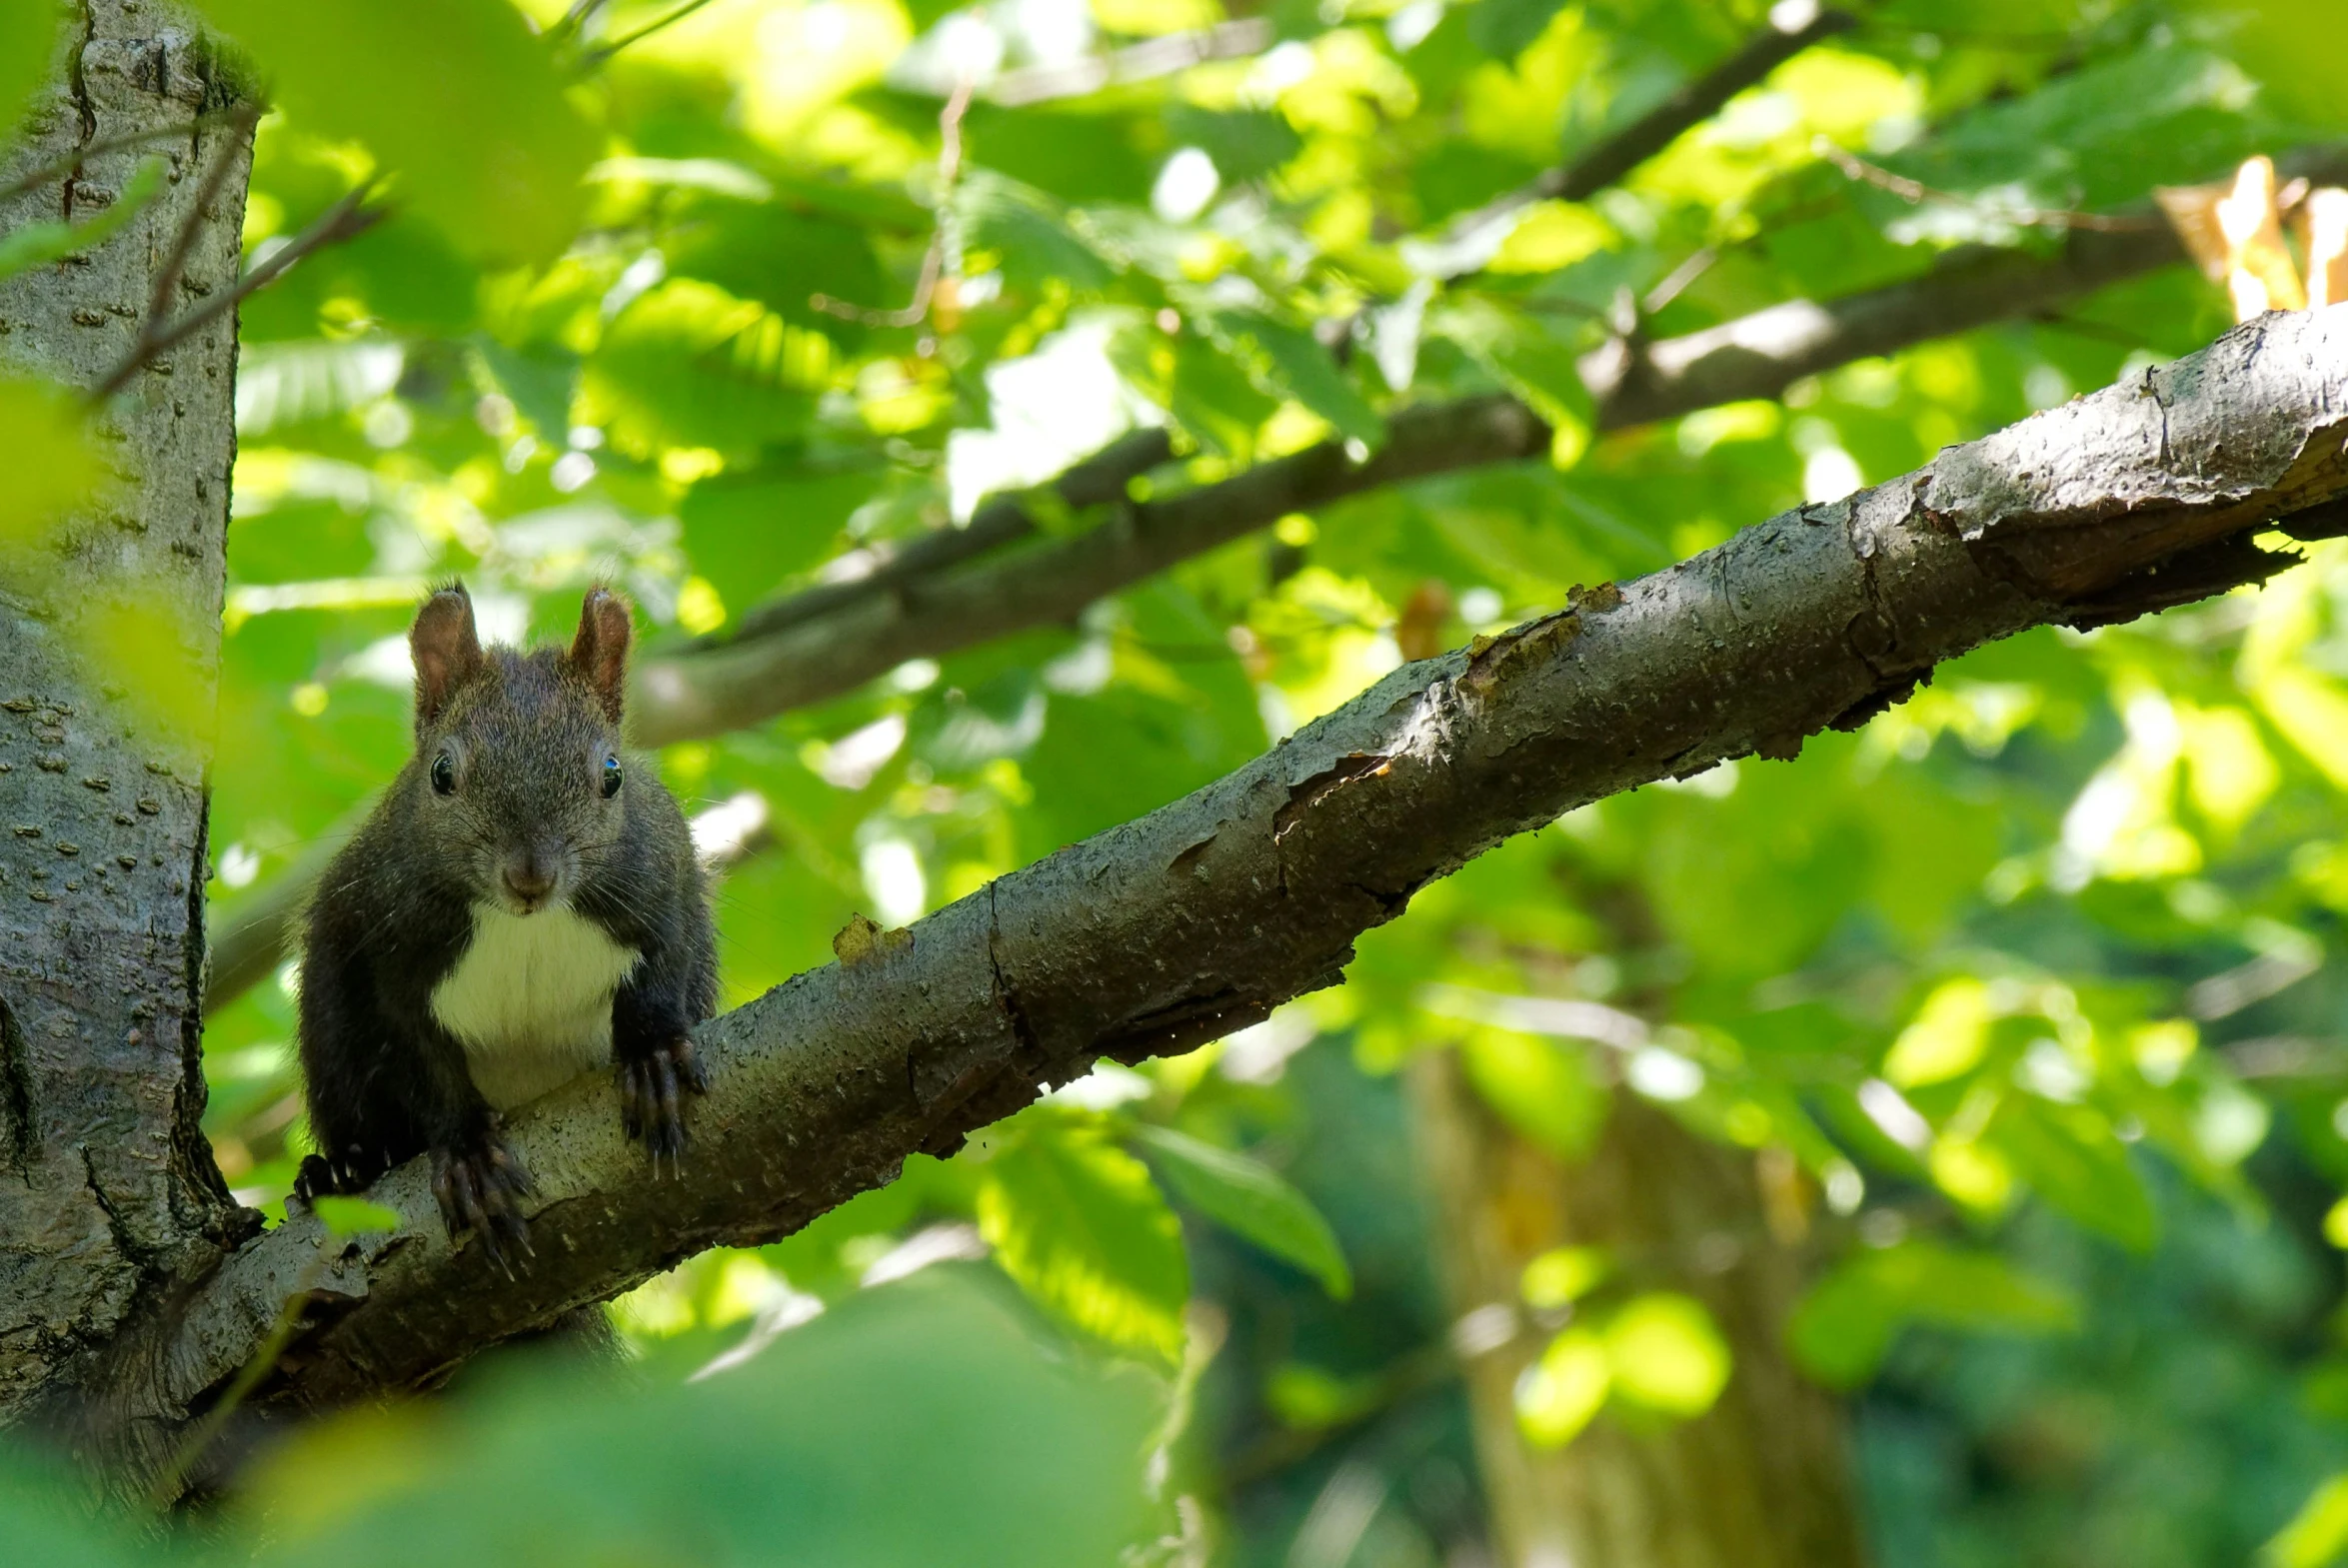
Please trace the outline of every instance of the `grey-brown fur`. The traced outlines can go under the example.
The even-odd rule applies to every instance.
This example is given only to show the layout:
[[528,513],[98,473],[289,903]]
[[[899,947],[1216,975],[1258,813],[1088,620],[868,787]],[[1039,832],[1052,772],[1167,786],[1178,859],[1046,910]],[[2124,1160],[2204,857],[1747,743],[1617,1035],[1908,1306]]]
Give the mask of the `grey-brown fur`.
[[611,998],[610,1027],[627,1132],[644,1138],[655,1162],[680,1155],[686,1140],[679,1095],[706,1087],[688,1034],[717,1004],[715,951],[705,886],[683,815],[648,762],[619,754],[629,624],[626,604],[601,588],[589,593],[572,647],[525,652],[479,646],[469,597],[460,583],[439,591],[420,611],[410,638],[416,666],[416,750],[370,818],[330,865],[308,914],[299,1029],[312,1131],[320,1151],[303,1162],[302,1194],[356,1190],[417,1152],[433,1155],[435,1189],[452,1232],[475,1229],[496,1256],[528,1241],[516,1198],[530,1178],[502,1139],[499,1116],[433,998],[475,945],[477,906],[506,910],[524,922],[576,915],[638,957]]

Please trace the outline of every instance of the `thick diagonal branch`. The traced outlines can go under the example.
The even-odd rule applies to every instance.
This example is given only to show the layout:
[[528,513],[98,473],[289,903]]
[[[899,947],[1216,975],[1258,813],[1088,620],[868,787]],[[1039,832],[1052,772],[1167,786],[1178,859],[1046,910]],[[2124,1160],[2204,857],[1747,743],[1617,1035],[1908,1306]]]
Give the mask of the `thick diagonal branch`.
[[695,1109],[696,1152],[679,1181],[653,1181],[622,1135],[612,1088],[596,1076],[568,1085],[519,1115],[513,1130],[535,1173],[535,1263],[511,1282],[474,1245],[450,1246],[419,1166],[394,1171],[372,1193],[403,1215],[398,1233],[336,1244],[304,1215],[241,1249],[192,1301],[165,1353],[160,1419],[185,1419],[249,1357],[303,1271],[326,1249],[323,1318],[261,1400],[310,1408],[431,1382],[483,1347],[622,1290],[706,1246],[770,1241],[894,1174],[913,1151],[940,1153],[1105,1055],[1127,1060],[1193,1048],[1341,976],[1358,933],[1400,914],[1415,890],[1493,845],[1587,801],[1743,755],[1790,756],[1809,733],[1862,721],[1967,648],[2044,623],[2099,623],[2259,577],[2288,562],[2246,544],[2250,532],[2348,496],[2348,308],[2255,321],[2197,355],[2022,423],[1846,501],[1790,511],[1664,573],[1576,595],[1573,607],[1462,651],[1408,666],[1244,768],[1184,798],[1007,876],[911,927],[911,940],[860,963],[809,971],[700,1031],[715,1087]]

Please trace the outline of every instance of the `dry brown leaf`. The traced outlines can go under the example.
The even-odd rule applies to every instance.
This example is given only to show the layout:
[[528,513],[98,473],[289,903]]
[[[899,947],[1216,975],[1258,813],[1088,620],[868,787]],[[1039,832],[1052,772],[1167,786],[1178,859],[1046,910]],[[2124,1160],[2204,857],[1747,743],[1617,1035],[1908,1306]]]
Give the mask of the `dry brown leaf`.
[[2307,293],[2285,243],[2276,198],[2276,173],[2272,160],[2262,155],[2247,160],[2239,170],[2231,193],[2216,204],[2216,220],[2228,247],[2228,287],[2238,323],[2272,310],[2297,310],[2306,308]]
[[2155,188],[2154,196],[2186,252],[2212,284],[2224,285],[2229,269],[2228,248],[2216,222],[2215,206],[2232,188],[2229,182],[2206,185]]
[[2348,301],[2348,190],[2327,186],[2311,192],[2293,217],[2306,259],[2308,296],[2311,308]]
[[2154,195],[2184,248],[2210,280],[2227,288],[2239,322],[2270,310],[2297,310],[2307,306],[2307,290],[2284,240],[2275,167],[2263,154],[2244,162],[2232,181],[2203,186],[2158,188]]

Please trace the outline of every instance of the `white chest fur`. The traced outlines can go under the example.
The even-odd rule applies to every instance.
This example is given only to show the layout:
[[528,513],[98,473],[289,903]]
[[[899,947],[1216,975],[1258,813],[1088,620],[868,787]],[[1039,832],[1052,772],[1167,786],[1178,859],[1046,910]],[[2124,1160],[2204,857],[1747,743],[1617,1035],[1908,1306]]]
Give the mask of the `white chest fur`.
[[560,905],[522,916],[495,905],[476,905],[472,941],[460,960],[432,991],[433,1017],[463,1044],[474,1083],[494,1109],[507,1109],[611,1060],[611,1015],[614,993],[641,956],[637,949],[620,945],[593,922]]

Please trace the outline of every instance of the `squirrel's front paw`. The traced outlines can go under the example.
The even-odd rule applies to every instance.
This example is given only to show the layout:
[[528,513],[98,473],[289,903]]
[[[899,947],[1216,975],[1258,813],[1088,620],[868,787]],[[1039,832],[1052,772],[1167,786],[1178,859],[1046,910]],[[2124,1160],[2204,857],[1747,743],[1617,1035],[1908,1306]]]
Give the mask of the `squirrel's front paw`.
[[490,1258],[512,1276],[511,1252],[531,1254],[527,1223],[520,1209],[520,1198],[533,1190],[533,1182],[518,1156],[503,1140],[492,1121],[468,1148],[436,1148],[432,1150],[433,1186],[451,1240],[458,1240],[467,1229],[479,1234]]
[[657,1173],[664,1155],[676,1169],[689,1140],[681,1109],[681,1090],[697,1094],[707,1091],[707,1076],[687,1036],[624,1058],[617,1064],[625,1134],[643,1138]]

